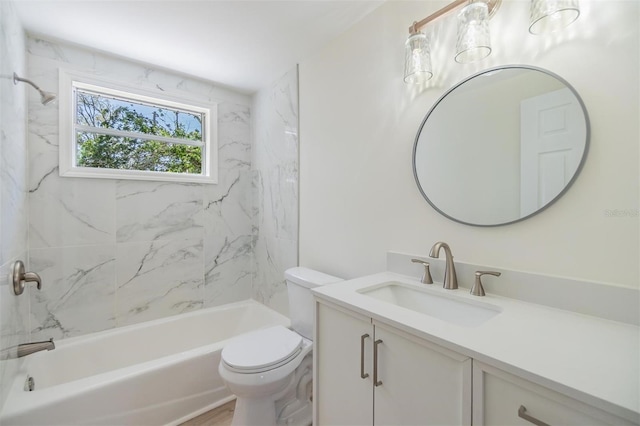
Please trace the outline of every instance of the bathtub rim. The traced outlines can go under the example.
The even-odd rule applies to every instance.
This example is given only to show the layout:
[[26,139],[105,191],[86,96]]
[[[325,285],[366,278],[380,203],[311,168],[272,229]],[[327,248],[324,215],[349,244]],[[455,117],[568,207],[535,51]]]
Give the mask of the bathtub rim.
[[[288,323],[285,327],[290,327],[290,319],[277,311],[253,299],[246,299],[244,300],[230,303],[201,309],[146,321],[125,325],[72,337],[59,339],[53,342],[61,347],[73,346],[81,343],[93,341],[111,335],[122,334],[126,332],[145,328],[151,325],[158,325],[173,322],[179,318],[189,318],[204,315],[212,311],[223,311],[236,309],[243,306],[255,306],[271,310],[276,316],[280,316]],[[31,356],[38,356],[43,354],[38,353]]]

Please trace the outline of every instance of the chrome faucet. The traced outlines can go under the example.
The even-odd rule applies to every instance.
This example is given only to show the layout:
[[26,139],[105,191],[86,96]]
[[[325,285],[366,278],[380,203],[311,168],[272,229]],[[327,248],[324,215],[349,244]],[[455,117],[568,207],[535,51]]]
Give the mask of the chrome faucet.
[[17,356],[18,358],[26,356],[40,351],[47,350],[51,350],[55,349],[55,345],[52,337],[49,341],[45,341],[28,343],[18,345],[17,350]]
[[441,247],[445,252],[445,258],[446,264],[444,278],[443,288],[448,289],[456,289],[458,288],[456,272],[452,254],[450,248],[446,243],[442,242],[438,242],[433,245],[430,251],[429,256],[433,258],[438,258]]

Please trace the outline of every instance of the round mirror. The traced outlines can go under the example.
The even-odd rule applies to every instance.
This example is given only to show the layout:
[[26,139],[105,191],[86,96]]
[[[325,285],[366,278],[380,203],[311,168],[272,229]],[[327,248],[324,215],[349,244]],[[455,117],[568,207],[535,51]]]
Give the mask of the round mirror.
[[455,221],[476,226],[494,226],[508,224],[528,218],[547,207],[563,195],[576,178],[586,158],[589,140],[589,120],[583,103],[576,91],[562,78],[546,70],[525,66],[504,66],[483,71],[466,79],[445,93],[427,114],[418,131],[413,152],[413,164],[416,181],[423,196],[438,212]]

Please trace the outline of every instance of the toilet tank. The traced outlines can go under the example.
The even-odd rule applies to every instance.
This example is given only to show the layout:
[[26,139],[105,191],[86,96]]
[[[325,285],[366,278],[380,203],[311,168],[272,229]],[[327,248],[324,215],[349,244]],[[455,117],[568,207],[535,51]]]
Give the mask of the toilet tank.
[[289,313],[292,329],[306,338],[313,339],[313,329],[315,313],[314,311],[315,305],[313,297],[310,289],[316,287],[342,281],[342,279],[310,269],[302,267],[296,267],[285,270],[285,274],[289,301]]

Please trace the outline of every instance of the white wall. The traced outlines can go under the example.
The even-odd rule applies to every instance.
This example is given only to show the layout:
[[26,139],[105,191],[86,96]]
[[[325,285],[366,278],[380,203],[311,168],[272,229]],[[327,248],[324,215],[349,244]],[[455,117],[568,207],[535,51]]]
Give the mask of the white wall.
[[[432,57],[435,77],[423,88],[408,87],[403,83],[404,45],[409,25],[447,4],[439,1],[387,2],[316,54],[300,64],[300,210],[300,264],[345,277],[352,277],[384,270],[387,250],[424,255],[435,241],[448,241],[456,258],[473,263],[639,287],[639,178],[638,174],[639,108],[639,3],[635,1],[581,1],[581,18],[561,34],[538,37],[528,34],[528,1],[506,1],[491,22],[493,53],[486,61],[462,66],[454,62],[455,20],[450,16],[433,25]],[[420,196],[412,174],[411,155],[415,134],[426,112],[448,88],[477,71],[502,64],[529,64],[556,72],[574,86],[584,100],[591,122],[591,147],[583,171],[571,189],[553,206],[525,222],[499,227],[477,228],[452,222],[437,213]]]

